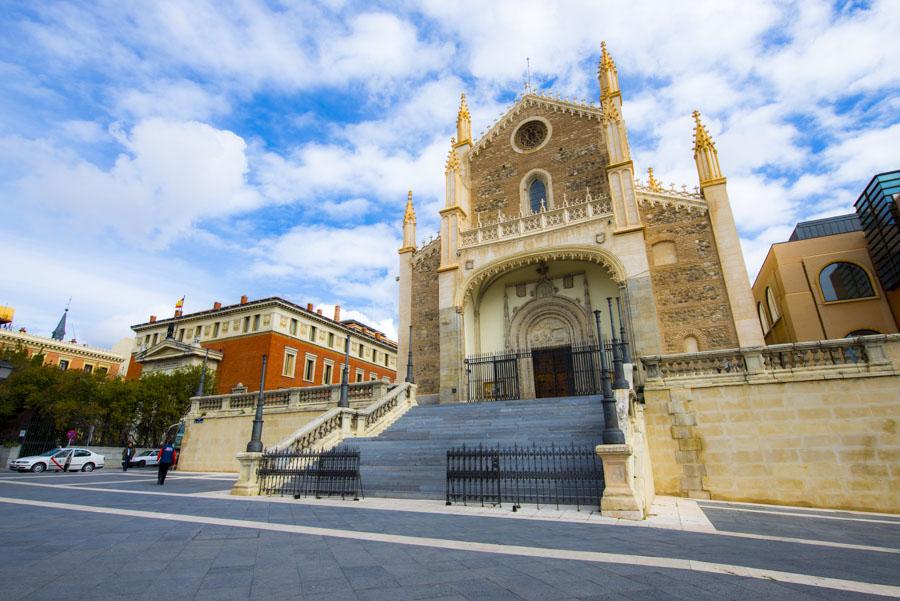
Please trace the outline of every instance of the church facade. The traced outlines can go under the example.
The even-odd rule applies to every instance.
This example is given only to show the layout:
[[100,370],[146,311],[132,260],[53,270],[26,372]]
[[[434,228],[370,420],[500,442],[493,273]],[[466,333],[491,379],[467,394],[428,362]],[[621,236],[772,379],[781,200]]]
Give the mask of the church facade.
[[[599,66],[600,102],[587,104],[527,91],[479,140],[472,139],[470,114],[463,95],[445,168],[446,195],[439,236],[421,248],[416,246],[414,206],[410,192],[404,217],[399,276],[400,336],[398,355],[405,358],[411,342],[419,396],[446,402],[473,400],[481,395],[483,384],[498,390],[490,375],[473,387],[473,367],[515,372],[516,398],[575,395],[579,351],[602,343],[601,337],[618,335],[630,343],[631,355],[638,356],[764,345],[723,175],[713,140],[695,112],[694,153],[700,186],[693,192],[662,187],[650,170],[647,182],[636,181],[615,64],[604,45]],[[400,362],[398,380],[406,377],[406,366]]]

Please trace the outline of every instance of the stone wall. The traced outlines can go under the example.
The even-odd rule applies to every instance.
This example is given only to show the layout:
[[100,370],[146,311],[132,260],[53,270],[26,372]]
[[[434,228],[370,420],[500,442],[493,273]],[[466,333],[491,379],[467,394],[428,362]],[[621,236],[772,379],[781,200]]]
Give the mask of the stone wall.
[[[470,159],[470,178],[476,224],[479,214],[483,220],[496,219],[498,209],[508,218],[520,217],[520,186],[524,177],[533,169],[541,169],[550,174],[553,198],[557,206],[561,206],[565,197],[571,200],[584,198],[587,188],[595,198],[609,192],[605,169],[609,161],[602,135],[602,129],[596,116],[580,115],[535,105],[524,105],[523,111],[515,115],[511,123],[501,128],[497,137],[485,143],[484,147]],[[550,138],[544,146],[532,152],[522,153],[515,151],[510,142],[510,137],[520,124],[531,117],[542,117],[551,124]]]
[[[727,500],[890,512],[900,512],[900,370],[900,337],[865,337],[884,340],[882,359],[877,342],[865,343],[865,361],[823,366],[824,353],[806,355],[815,363],[776,370],[768,360],[760,370],[724,369],[721,362],[713,374],[648,379],[645,389],[645,413],[655,486],[658,493]],[[682,371],[697,370],[698,363],[683,363]],[[840,348],[830,347],[827,352],[841,354]],[[752,352],[743,355],[752,365]]]
[[[440,263],[440,239],[439,237],[415,253],[412,259],[412,302],[411,313],[414,373],[419,396],[437,394],[439,390],[440,362],[439,317],[438,300],[438,270]],[[399,361],[406,361],[407,357],[399,357]]]
[[706,211],[669,202],[644,202],[640,205],[645,227],[645,240],[657,310],[657,316],[663,353],[676,353],[685,351],[685,338],[692,335],[697,341],[699,350],[735,348],[738,344],[712,229]]

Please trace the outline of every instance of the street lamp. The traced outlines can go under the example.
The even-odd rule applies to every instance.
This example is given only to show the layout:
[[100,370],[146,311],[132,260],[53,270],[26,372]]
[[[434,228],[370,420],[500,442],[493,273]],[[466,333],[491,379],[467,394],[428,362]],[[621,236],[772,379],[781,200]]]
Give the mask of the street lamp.
[[604,429],[602,433],[602,444],[625,444],[624,432],[619,428],[616,407],[616,401],[612,390],[601,325],[601,310],[594,310],[599,344],[601,371],[601,397],[604,419]]
[[263,423],[264,393],[264,388],[267,360],[267,354],[262,354],[262,364],[260,385],[258,395],[255,417],[253,421],[251,439],[246,448],[247,453],[260,453],[264,450],[261,439]]
[[209,349],[205,349],[205,353],[201,371],[200,379],[198,385],[195,396],[203,396],[205,393],[205,385],[207,370],[207,365],[209,353]]
[[413,342],[413,327],[411,324],[409,327],[409,343],[408,354],[407,371],[405,381],[409,383],[415,383],[413,371],[413,352],[412,348]]

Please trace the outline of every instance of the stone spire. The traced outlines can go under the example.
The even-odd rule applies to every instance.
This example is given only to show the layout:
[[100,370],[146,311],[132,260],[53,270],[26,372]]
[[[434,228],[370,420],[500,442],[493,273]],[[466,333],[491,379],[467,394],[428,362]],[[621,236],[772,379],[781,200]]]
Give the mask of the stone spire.
[[701,189],[709,185],[713,185],[726,182],[721,170],[715,144],[708,131],[701,121],[699,111],[695,110],[692,114],[695,121],[694,136],[694,156],[697,168]]
[[465,93],[461,93],[460,105],[457,117],[457,136],[458,144],[462,145],[463,144],[471,143],[471,116],[466,101]]
[[403,222],[403,245],[400,250],[401,253],[407,252],[415,250],[416,220],[413,202],[413,195],[412,190],[408,190],[407,201]]
[[601,101],[606,98],[620,94],[616,65],[607,50],[605,41],[601,43],[601,56],[598,68],[598,78],[600,83],[601,95]]
[[460,160],[456,150],[456,140],[451,137],[451,146],[445,166],[445,174],[458,171],[460,167]]

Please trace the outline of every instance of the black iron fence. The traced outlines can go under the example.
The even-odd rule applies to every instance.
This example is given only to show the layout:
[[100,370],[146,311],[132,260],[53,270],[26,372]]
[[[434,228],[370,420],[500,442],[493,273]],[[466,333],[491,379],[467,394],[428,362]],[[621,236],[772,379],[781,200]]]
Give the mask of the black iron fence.
[[[521,399],[526,384],[534,384],[536,396],[577,396],[599,394],[601,377],[600,344],[563,347],[538,348],[470,355],[465,361],[467,380],[467,401],[492,401]],[[607,371],[613,378],[613,345],[607,342],[604,346],[607,357]]]
[[500,506],[504,503],[511,504],[514,511],[524,503],[538,505],[575,506],[579,511],[582,507],[599,510],[604,484],[602,465],[592,447],[554,447],[470,448],[464,447],[447,450],[447,466],[446,501],[448,505],[455,502],[488,504]]
[[363,494],[359,470],[360,454],[358,449],[339,448],[326,451],[291,451],[267,453],[263,455],[258,472],[261,495],[269,495],[292,496],[296,498],[313,496],[317,498],[337,496],[358,500]]

